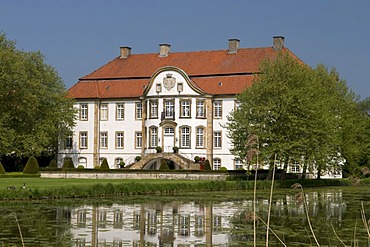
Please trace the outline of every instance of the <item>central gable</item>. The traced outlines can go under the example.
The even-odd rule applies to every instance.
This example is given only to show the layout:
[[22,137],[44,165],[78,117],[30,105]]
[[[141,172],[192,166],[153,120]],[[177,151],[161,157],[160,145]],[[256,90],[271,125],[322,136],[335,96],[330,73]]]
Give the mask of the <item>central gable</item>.
[[148,97],[153,96],[167,96],[190,95],[202,95],[205,93],[201,89],[194,84],[189,77],[184,71],[177,67],[167,66],[168,67],[163,67],[159,69],[152,75],[149,83],[143,95]]

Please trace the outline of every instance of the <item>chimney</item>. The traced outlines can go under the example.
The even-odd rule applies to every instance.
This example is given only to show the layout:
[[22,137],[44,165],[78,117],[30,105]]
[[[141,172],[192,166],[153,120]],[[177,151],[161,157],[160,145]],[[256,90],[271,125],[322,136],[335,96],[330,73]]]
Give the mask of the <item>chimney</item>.
[[160,47],[160,51],[159,56],[162,57],[166,57],[168,56],[170,51],[170,46],[172,45],[166,44],[161,44],[159,45]]
[[282,36],[274,36],[273,39],[273,48],[275,51],[279,51],[283,49],[284,47],[284,39],[286,39]]
[[239,44],[240,40],[238,39],[229,39],[229,48],[228,52],[229,54],[233,54],[237,53],[237,52],[239,48]]
[[131,47],[120,47],[120,57],[121,59],[129,57],[131,54]]

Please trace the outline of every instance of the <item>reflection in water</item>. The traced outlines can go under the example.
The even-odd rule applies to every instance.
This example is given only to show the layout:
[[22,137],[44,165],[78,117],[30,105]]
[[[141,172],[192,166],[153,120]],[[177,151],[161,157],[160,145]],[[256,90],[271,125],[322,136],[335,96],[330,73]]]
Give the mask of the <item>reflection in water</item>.
[[[175,246],[179,247],[212,246],[253,246],[253,223],[247,220],[247,215],[253,211],[253,201],[240,194],[240,199],[221,202],[213,202],[175,201],[168,203],[155,202],[141,203],[121,203],[107,205],[89,204],[78,206],[51,206],[47,204],[28,203],[28,208],[19,204],[3,203],[2,208],[3,212],[0,221],[0,246],[20,246],[20,240],[17,226],[11,215],[16,214],[19,220],[26,246],[115,246],[160,247]],[[306,193],[307,207],[316,236],[322,245],[336,246],[341,245],[333,230],[348,246],[353,245],[353,241],[357,241],[358,246],[368,246],[365,229],[361,226],[360,206],[348,192],[345,197],[341,190],[331,189],[324,192],[312,192]],[[289,246],[310,246],[314,243],[308,227],[302,196],[298,193],[289,192],[274,195],[273,205],[271,215],[271,227],[276,233]],[[269,202],[265,197],[260,197],[258,201],[257,215],[266,221]],[[258,222],[257,236],[259,244],[264,245],[266,231],[266,227],[262,222]],[[270,235],[270,246],[281,246],[276,238]],[[354,240],[354,228],[359,236]]]

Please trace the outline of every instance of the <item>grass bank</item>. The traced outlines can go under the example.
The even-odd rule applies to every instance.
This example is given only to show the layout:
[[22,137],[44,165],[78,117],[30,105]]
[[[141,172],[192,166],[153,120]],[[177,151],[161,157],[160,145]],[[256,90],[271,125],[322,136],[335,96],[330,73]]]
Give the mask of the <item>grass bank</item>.
[[[170,195],[189,192],[224,191],[237,190],[246,190],[253,189],[254,181],[205,181],[183,180],[129,180],[107,179],[60,179],[29,177],[7,177],[5,178],[0,178],[0,200],[49,199],[76,198],[90,198],[108,196],[121,196],[153,194],[154,195]],[[275,181],[275,188],[288,188],[293,184],[298,182],[304,187],[344,186],[350,185],[350,181],[342,179],[336,180],[295,180]],[[257,189],[269,189],[272,181],[260,180],[257,183]],[[26,188],[22,188],[24,184]]]

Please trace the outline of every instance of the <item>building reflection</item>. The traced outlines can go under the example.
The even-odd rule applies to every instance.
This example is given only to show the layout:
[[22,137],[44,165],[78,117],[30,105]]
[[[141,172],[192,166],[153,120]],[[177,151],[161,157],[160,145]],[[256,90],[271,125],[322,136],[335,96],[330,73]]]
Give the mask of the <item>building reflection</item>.
[[[175,202],[164,204],[160,203],[136,204],[123,205],[115,204],[111,206],[84,206],[73,209],[71,214],[72,232],[75,245],[79,247],[88,246],[103,246],[164,247],[228,246],[230,239],[230,231],[224,231],[233,227],[232,220],[241,210],[252,211],[253,207],[252,199],[236,202],[226,202],[214,204],[208,203],[204,204]],[[315,192],[306,195],[308,207],[310,214],[315,215],[324,210],[323,214],[328,215],[340,222],[346,210],[346,206],[342,201],[342,193],[337,191],[323,194]],[[274,200],[271,217],[279,220],[280,216],[293,215],[302,216],[297,218],[305,219],[304,205],[297,198],[297,194],[293,193]],[[257,213],[261,215],[268,210],[269,202],[265,199],[259,199]],[[326,201],[325,205],[320,205],[322,200]]]

